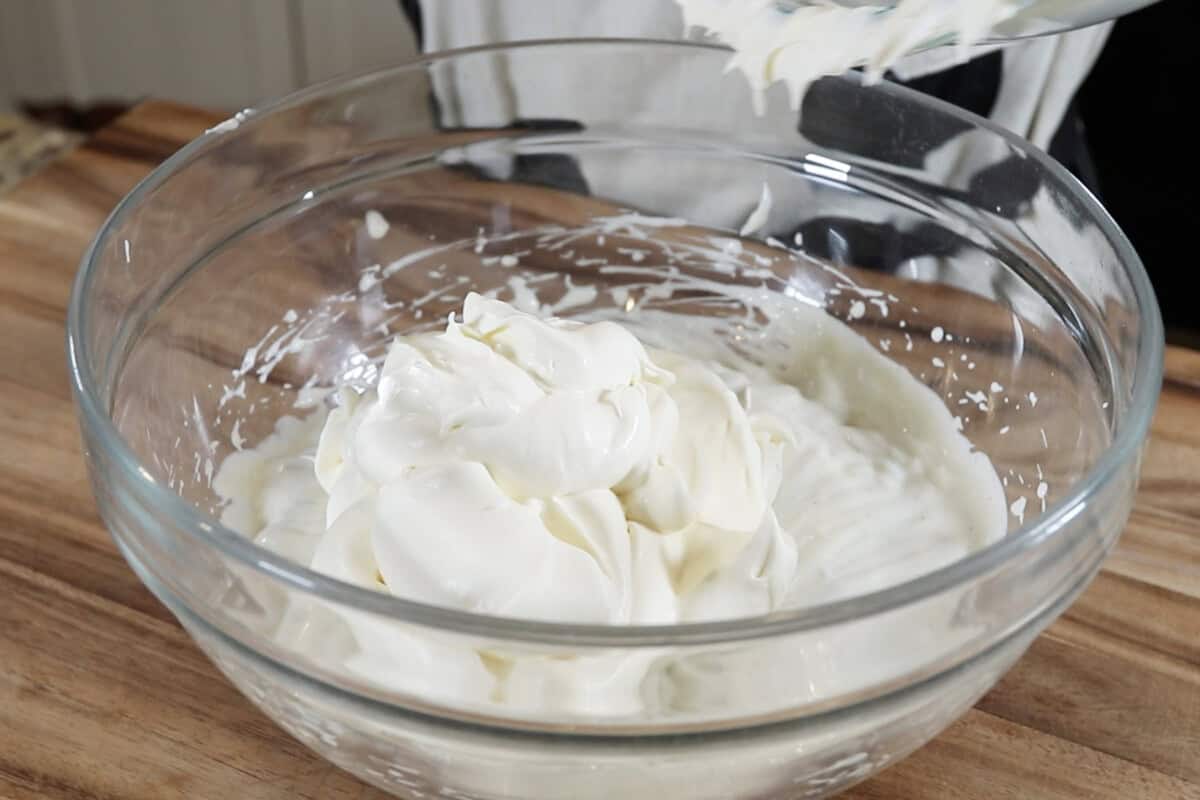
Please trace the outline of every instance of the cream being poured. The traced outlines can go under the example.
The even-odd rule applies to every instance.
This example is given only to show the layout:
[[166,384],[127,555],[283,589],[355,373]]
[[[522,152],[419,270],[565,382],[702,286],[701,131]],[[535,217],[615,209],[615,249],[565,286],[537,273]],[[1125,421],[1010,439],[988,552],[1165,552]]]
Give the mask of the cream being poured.
[[982,40],[993,28],[1013,16],[1026,4],[1017,0],[896,0],[884,3],[856,3],[815,0],[794,3],[787,0],[676,0],[683,13],[685,29],[702,29],[712,33],[735,50],[728,67],[745,73],[761,110],[763,104],[762,93],[777,80],[787,85],[793,106],[798,107],[807,87],[821,76],[839,74],[855,67],[865,67],[867,81],[877,80],[900,59],[924,48],[953,41],[958,47],[960,59],[965,60],[971,46]]

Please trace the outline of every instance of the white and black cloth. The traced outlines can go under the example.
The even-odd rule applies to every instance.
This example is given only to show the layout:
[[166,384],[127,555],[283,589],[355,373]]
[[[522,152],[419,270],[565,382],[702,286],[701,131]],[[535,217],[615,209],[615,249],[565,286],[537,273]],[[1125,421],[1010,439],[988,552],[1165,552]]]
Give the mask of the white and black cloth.
[[[958,63],[956,49],[942,48],[903,59],[887,77],[985,117],[1047,151],[1094,190],[1095,178],[1078,115],[1074,112],[1074,96],[1096,60],[1112,27],[1110,23],[1068,33],[976,48],[967,63]],[[984,186],[991,210],[1012,219],[1032,214],[1040,184],[1035,174],[1024,182],[1014,156],[994,136],[985,148],[943,114],[927,134],[923,153],[888,152],[889,137],[870,132],[880,127],[879,108],[866,109],[858,121],[849,83],[821,80],[808,90],[798,116],[779,124],[796,125],[808,141],[884,163],[903,164],[905,159],[942,183],[972,194]],[[682,31],[681,15],[673,0],[400,0],[426,52],[521,40],[590,37],[679,39]],[[570,157],[551,154],[519,157],[501,165],[478,165],[493,178],[546,185],[580,193],[638,199],[638,208],[671,209],[675,215],[735,230],[759,195],[757,187],[739,186],[717,166],[703,174],[674,175],[665,164],[652,176],[626,174]],[[860,267],[890,271],[922,262],[939,271],[955,248],[933,237],[927,242],[890,218],[874,218],[857,208],[824,207],[819,217],[798,218],[786,235],[801,234],[810,254],[840,261],[847,256]],[[552,125],[563,121],[547,118],[536,109],[578,108],[584,89],[597,75],[584,64],[562,64],[565,71],[521,87],[496,85],[502,77],[479,75],[434,88],[440,124],[447,127],[486,127],[494,120],[519,119],[524,126]],[[634,97],[621,99],[631,108],[654,108],[679,81],[668,56],[661,65],[620,65],[604,75]],[[684,111],[692,128],[730,130],[728,108],[697,105]],[[804,209],[807,197],[776,197],[776,203]],[[865,132],[859,143],[851,133],[857,129]],[[746,125],[759,124],[748,114]]]

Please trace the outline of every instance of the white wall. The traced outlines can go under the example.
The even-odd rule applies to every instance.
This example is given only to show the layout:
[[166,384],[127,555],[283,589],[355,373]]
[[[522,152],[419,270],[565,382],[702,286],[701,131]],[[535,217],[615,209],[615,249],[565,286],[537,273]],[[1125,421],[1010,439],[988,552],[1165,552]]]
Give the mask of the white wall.
[[130,101],[154,96],[219,109],[239,109],[332,75],[405,58],[415,52],[415,38],[395,0],[0,0],[0,108],[21,100],[66,99],[83,104],[102,100]]

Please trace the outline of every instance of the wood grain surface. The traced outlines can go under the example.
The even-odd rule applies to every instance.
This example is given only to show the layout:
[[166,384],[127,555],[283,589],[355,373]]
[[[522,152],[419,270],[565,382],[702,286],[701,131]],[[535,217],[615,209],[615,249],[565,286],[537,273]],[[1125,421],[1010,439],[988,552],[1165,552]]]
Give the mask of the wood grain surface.
[[[381,794],[309,753],[244,700],[218,673],[127,567],[97,517],[80,452],[64,357],[64,324],[69,287],[84,248],[113,205],[150,168],[215,121],[205,112],[163,103],[147,103],[0,198],[0,781],[3,800],[153,800],[176,798],[382,798]],[[1132,520],[1117,550],[1093,585],[974,710],[920,752],[846,794],[858,800],[1008,798],[1200,798],[1200,353],[1168,348],[1167,375]]]

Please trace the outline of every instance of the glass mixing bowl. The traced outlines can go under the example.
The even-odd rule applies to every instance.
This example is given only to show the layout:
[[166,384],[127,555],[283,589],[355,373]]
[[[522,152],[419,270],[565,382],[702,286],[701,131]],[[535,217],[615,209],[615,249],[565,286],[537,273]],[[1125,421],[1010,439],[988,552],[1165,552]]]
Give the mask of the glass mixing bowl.
[[[100,511],[128,562],[232,681],[280,725],[330,760],[372,783],[407,797],[814,797],[834,792],[899,759],[941,731],[983,694],[1093,577],[1127,519],[1161,375],[1162,327],[1149,282],[1129,244],[1093,197],[1046,155],[979,118],[892,85],[863,86],[854,76],[819,80],[797,110],[772,89],[760,117],[740,76],[722,74],[727,51],[699,44],[574,40],[452,52],[317,86],[220,124],[167,161],[120,203],[84,258],[70,306],[68,349],[87,458]],[[1011,512],[1007,537],[959,562],[880,591],[758,618],[661,627],[583,626],[487,617],[418,603],[341,583],[265,550],[221,525],[211,478],[229,452],[261,442],[279,416],[305,414],[327,386],[371,383],[389,335],[442,324],[470,289],[581,319],[614,318],[650,332],[705,317],[748,357],[787,360],[804,349],[792,323],[837,317],[936,392],[1001,475]],[[493,652],[598,677],[594,708],[556,705],[552,681],[521,702],[448,693],[423,665],[401,661],[387,684],[342,670],[276,635],[289,610],[300,606],[358,616],[456,653]],[[652,664],[631,708],[605,705],[606,664]],[[853,390],[885,392],[867,370]]]

